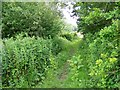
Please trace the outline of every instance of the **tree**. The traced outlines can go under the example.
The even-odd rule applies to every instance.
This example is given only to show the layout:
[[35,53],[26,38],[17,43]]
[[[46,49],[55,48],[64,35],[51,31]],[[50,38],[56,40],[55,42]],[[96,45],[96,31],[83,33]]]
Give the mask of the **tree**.
[[[85,57],[84,59],[84,55],[81,55],[88,65],[88,69],[91,80],[92,83],[90,84],[92,87],[107,88],[115,88],[119,87],[120,83],[120,43],[119,45],[120,39],[120,31],[119,27],[120,19],[120,2],[115,2],[97,3],[79,2],[74,5],[74,10],[75,14],[79,16],[78,23],[78,31],[83,33],[84,35],[84,40],[83,38],[84,43],[82,46],[84,49],[83,54],[85,51]],[[78,76],[77,78],[79,78]]]
[[14,36],[19,33],[24,32],[28,33],[28,35],[33,36],[33,35],[43,37],[47,37],[52,36],[52,37],[56,35],[60,32],[63,27],[61,24],[62,24],[61,18],[56,10],[51,8],[49,4],[47,4],[44,2],[36,3],[38,2],[11,2],[3,2],[2,15],[3,16],[2,19],[2,38],[10,37]]
[[[90,2],[92,3],[83,2],[79,2],[74,5],[74,10],[73,12],[79,16],[78,23],[78,30],[80,31],[84,34],[85,34],[89,32],[94,33],[99,31],[106,26],[112,25],[111,24],[113,19],[115,19],[119,17],[120,16],[116,13],[114,12],[118,12],[117,3],[113,2],[108,2],[104,3],[106,2],[103,3],[99,2],[101,3]],[[79,9],[76,9],[77,8]]]

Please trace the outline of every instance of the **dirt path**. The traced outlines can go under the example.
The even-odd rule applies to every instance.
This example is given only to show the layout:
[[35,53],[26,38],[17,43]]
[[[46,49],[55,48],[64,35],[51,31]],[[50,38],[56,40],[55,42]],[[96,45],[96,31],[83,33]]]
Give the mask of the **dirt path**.
[[[59,74],[59,78],[57,79],[62,80],[64,81],[66,79],[69,72],[69,69],[70,65],[68,64],[71,64],[67,61],[66,61],[63,66],[62,68],[62,72]],[[77,53],[78,46],[76,47],[73,46],[75,45],[71,45],[71,49],[70,47],[67,51],[67,53],[69,53],[70,60],[72,57],[73,56]]]
[[60,74],[58,78],[60,79],[58,80],[65,80],[66,79],[69,72],[69,62],[66,62],[63,66],[62,72]]
[[[55,57],[58,57],[54,59],[59,61],[57,63],[57,65],[56,63],[57,68],[56,70],[51,68],[47,73],[47,77],[44,81],[43,84],[39,85],[37,85],[42,87],[43,88],[47,88],[45,87],[50,88],[58,88],[69,87],[73,87],[71,86],[72,84],[74,88],[75,86],[75,82],[71,81],[71,71],[70,62],[67,60],[72,60],[71,58],[77,54],[78,53],[79,45],[79,41],[75,41],[74,43],[70,44],[69,45],[67,48],[60,53],[60,57],[59,54],[57,54],[59,55]],[[62,56],[63,55],[65,56]]]

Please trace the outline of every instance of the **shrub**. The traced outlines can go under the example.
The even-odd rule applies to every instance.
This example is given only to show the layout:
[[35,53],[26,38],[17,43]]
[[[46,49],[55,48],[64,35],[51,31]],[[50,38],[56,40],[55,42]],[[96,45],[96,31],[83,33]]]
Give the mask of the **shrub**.
[[2,86],[5,87],[32,87],[36,84],[41,81],[45,78],[45,72],[49,66],[50,64],[50,60],[51,44],[51,40],[46,39],[46,40],[39,38],[35,39],[35,37],[17,37],[17,38],[15,41],[13,38],[7,39],[9,40],[4,40],[4,43],[2,56],[2,66],[3,70],[2,81]]
[[11,37],[12,37],[19,33],[24,32],[28,33],[30,37],[31,36],[35,35],[33,36],[47,37],[52,36],[52,37],[58,34],[61,30],[62,27],[63,29],[62,22],[58,13],[55,9],[50,7],[50,2],[47,6],[44,1],[39,3],[37,2],[7,2],[3,2],[2,5],[2,38]]
[[[105,88],[118,88],[120,84],[120,68],[119,55],[120,57],[119,50],[119,36],[118,29],[119,31],[118,24],[118,20],[114,21],[113,20],[113,24],[109,26],[104,28],[98,32],[94,34],[89,33],[85,35],[85,39],[82,41],[81,42],[79,50],[79,55],[74,56],[70,61],[71,69],[71,71],[73,74],[71,78],[74,82],[78,83],[76,85],[77,87],[82,85],[85,85],[83,87]],[[87,77],[85,78],[81,81],[81,77],[85,77],[83,76]],[[86,79],[85,84],[83,84],[84,82]]]
[[55,55],[62,51],[63,49],[64,51],[67,47],[68,46],[71,44],[70,41],[69,41],[65,38],[57,36],[58,37],[54,37],[53,41],[52,50],[53,54],[55,54]]
[[73,37],[71,33],[68,33],[60,35],[64,38],[65,38],[70,41],[74,40],[73,39]]
[[[93,45],[96,45],[94,46],[90,46],[90,52],[91,50],[90,55],[91,57],[89,59],[89,63],[88,65],[90,70],[89,73],[90,71],[89,75],[91,76],[91,80],[94,82],[93,87],[96,87],[94,86],[103,88],[108,87],[118,87],[114,85],[117,85],[118,82],[114,82],[112,85],[108,85],[108,83],[112,83],[108,81],[113,78],[115,77],[113,75],[110,79],[109,76],[111,76],[110,73],[115,70],[115,67],[119,67],[117,65],[118,59],[117,61],[116,55],[119,53],[115,52],[118,50],[116,49],[117,50],[113,49],[108,48],[110,49],[107,48],[110,46],[106,45],[101,45],[101,47],[97,40],[97,43]],[[95,49],[93,49],[93,47],[95,48],[95,46],[98,46],[98,47],[99,48]],[[114,52],[117,54],[112,55],[112,52]],[[107,41],[106,44],[108,43]],[[116,70],[118,73],[117,69]],[[116,80],[118,79],[117,77]]]
[[113,20],[113,24],[109,26],[104,28],[98,33],[97,33],[95,37],[92,41],[89,39],[90,40],[88,49],[89,53],[88,57],[87,55],[88,62],[89,72],[90,72],[89,74],[93,83],[90,83],[94,86],[92,87],[97,87],[106,88],[104,87],[110,88],[110,87],[114,88],[118,87],[118,83],[120,83],[119,80],[120,80],[119,77],[120,79],[119,68],[120,68],[119,65],[120,65],[119,62],[119,52],[118,54],[119,49],[117,48],[119,48],[118,41],[119,43],[118,32],[118,20],[114,21]]

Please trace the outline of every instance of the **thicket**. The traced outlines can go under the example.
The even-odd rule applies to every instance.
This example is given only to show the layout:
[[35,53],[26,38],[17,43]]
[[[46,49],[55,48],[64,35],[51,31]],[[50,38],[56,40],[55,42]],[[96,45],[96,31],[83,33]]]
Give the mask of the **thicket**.
[[42,81],[45,77],[45,72],[48,68],[50,65],[50,57],[52,44],[50,39],[44,40],[46,39],[40,38],[38,36],[37,40],[35,37],[27,37],[17,36],[16,40],[15,40],[12,38],[5,40],[4,39],[4,44],[2,54],[2,69],[3,67],[2,81],[3,87],[30,87],[35,86],[38,82]]
[[[116,88],[120,86],[120,66],[119,47],[120,49],[119,41],[120,41],[118,37],[118,21],[114,21],[112,25],[103,29],[98,33],[95,34],[97,35],[93,37],[94,34],[90,34],[90,33],[86,35],[86,40],[84,40],[82,41],[78,50],[79,50],[79,54],[75,55],[70,61],[71,69],[73,73],[73,76],[70,78],[73,78],[73,81],[76,81],[76,86],[79,87],[82,85],[83,85],[83,87],[87,87],[87,88],[91,87],[102,88]],[[83,77],[85,77],[84,82],[81,80],[81,73],[78,72],[85,71],[88,76],[86,79],[86,75],[83,74]],[[111,35],[111,38],[108,36]],[[82,84],[84,83],[84,85]],[[92,37],[94,38],[91,38]]]
[[61,16],[60,18],[60,13],[54,8],[50,7],[50,6],[49,2],[47,5],[45,2],[36,3],[38,2],[7,2],[3,2],[2,5],[2,38],[11,37],[12,37],[22,32],[27,33],[28,33],[29,36],[33,36],[46,37],[53,37],[58,34],[62,30],[64,26],[62,25]]
[[[85,63],[83,63],[88,69],[89,81],[86,81],[88,87],[113,88],[119,87],[120,85],[120,31],[119,27],[120,19],[119,21],[120,13],[120,9],[119,11],[120,5],[119,1],[118,3],[103,3],[105,4],[99,3],[77,3],[75,6],[75,7],[80,6],[80,9],[76,10],[75,12],[79,14],[80,19],[78,19],[78,28],[84,35],[83,43],[81,43],[81,45],[79,49],[80,51],[80,58],[78,62],[77,66],[78,68],[81,64],[80,62],[84,60],[85,60]],[[75,77],[77,80],[79,84],[80,79],[79,81],[79,70],[77,67],[75,70],[78,76],[72,76]],[[83,13],[80,12],[84,11],[83,12]],[[87,65],[85,64],[86,62],[87,64]],[[74,67],[73,67],[71,68],[76,68]],[[104,21],[104,25],[103,23]],[[98,23],[95,23],[96,22]],[[77,63],[77,60],[76,61]]]
[[78,23],[78,31],[82,32],[83,34],[92,33],[94,34],[95,33],[101,30],[102,29],[106,26],[108,26],[112,24],[112,19],[120,19],[119,16],[119,11],[120,5],[118,4],[120,4],[118,1],[117,3],[113,2],[100,2],[96,3],[92,2],[87,3],[83,2],[84,3],[79,2],[75,4],[74,7],[74,8],[78,7],[81,9],[74,9],[74,11],[73,12],[79,16]]
[[[70,76],[68,76],[68,82],[63,80],[64,86],[82,88],[120,88],[120,27],[119,29],[120,23],[120,2],[116,2],[114,3],[110,2],[104,3],[97,3],[77,2],[74,6],[74,10],[75,14],[79,17],[78,22],[78,30],[85,36],[81,39],[74,34],[67,32],[61,32],[64,26],[61,20],[59,14],[54,7],[50,8],[49,3],[16,3],[18,2],[11,3],[3,2],[3,12],[2,23],[3,27],[2,31],[3,45],[2,51],[0,51],[0,55],[2,55],[2,66],[3,70],[2,75],[2,86],[5,87],[34,87],[39,86],[40,88],[42,84],[48,78],[47,82],[51,81],[48,86],[52,83],[52,84],[56,84],[58,81],[55,83],[50,79],[59,80],[53,75],[55,71],[59,74],[59,68],[62,72],[61,66],[64,72],[64,66],[69,67],[68,72]],[[17,35],[22,32],[24,34]]]

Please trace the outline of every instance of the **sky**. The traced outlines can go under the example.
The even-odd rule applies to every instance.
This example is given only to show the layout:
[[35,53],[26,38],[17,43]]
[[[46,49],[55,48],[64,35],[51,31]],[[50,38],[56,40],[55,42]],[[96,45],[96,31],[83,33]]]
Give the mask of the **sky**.
[[[70,3],[68,3],[68,7],[64,7],[66,8],[62,9],[63,15],[64,13],[65,22],[67,22],[67,23],[72,25],[76,27],[77,27],[77,23],[76,22],[78,18],[77,16],[72,17],[71,15],[73,15],[72,10],[73,12],[73,5]],[[81,38],[83,38],[83,36],[80,32],[76,34],[78,35],[77,36]]]
[[73,12],[73,7],[72,9],[73,5],[70,3],[68,3],[68,6],[63,9],[62,10],[65,20],[65,22],[66,22],[73,25],[73,26],[77,27],[77,23],[76,22],[78,17],[74,16],[75,17],[70,16],[73,15],[72,10]]

